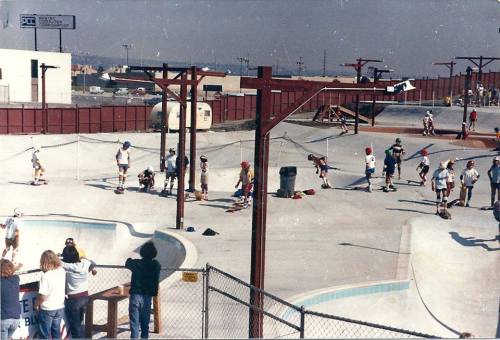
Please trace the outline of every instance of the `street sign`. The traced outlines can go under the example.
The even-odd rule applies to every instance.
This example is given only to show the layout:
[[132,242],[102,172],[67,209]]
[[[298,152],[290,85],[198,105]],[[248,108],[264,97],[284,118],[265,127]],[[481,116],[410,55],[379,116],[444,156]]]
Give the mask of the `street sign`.
[[20,27],[23,28],[51,29],[76,29],[76,19],[74,15],[48,15],[26,14],[20,14]]

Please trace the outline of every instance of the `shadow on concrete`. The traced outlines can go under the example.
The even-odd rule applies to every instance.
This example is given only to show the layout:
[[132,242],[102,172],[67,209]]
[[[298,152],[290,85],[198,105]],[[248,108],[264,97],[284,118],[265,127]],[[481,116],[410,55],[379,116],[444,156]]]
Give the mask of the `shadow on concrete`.
[[32,183],[31,181],[29,182],[20,182],[10,181],[7,183],[12,184],[21,185],[34,186],[30,183]]
[[423,214],[430,215],[435,215],[435,213],[420,211],[412,209],[408,209],[394,208],[386,208],[386,210],[393,211],[411,212]]
[[117,187],[113,185],[103,184],[101,184],[85,183],[86,186],[89,186],[94,187],[99,189],[108,190],[113,190]]
[[216,199],[210,199],[211,202],[216,202],[227,203],[231,203],[235,202],[236,198],[235,199],[227,198],[220,198]]
[[493,242],[497,241],[497,243],[499,239],[500,238],[496,237],[492,239],[484,240],[486,239],[478,239],[474,237],[464,237],[460,236],[457,232],[449,232],[449,233],[453,240],[465,247],[481,247],[488,251],[496,251],[500,250],[500,247],[494,248],[492,248],[487,244],[484,242]]
[[406,182],[394,182],[395,185],[412,186],[416,187],[420,187],[421,186],[420,182],[416,181],[408,181]]
[[360,245],[358,245],[346,242],[341,242],[343,243],[338,243],[338,245],[347,246],[349,246],[363,248],[385,252],[397,254],[403,254],[408,255],[412,253],[401,252],[389,250],[378,248]]
[[230,205],[228,206],[226,205],[210,204],[200,204],[200,206],[205,206],[215,208],[225,209],[225,210],[230,208],[234,206]]
[[48,217],[53,216],[64,217],[77,218],[91,221],[95,221],[115,223],[120,223],[126,226],[129,230],[130,235],[135,237],[142,238],[149,238],[153,236],[153,234],[143,233],[139,232],[134,229],[133,225],[127,222],[117,220],[105,219],[90,217],[86,217],[68,214],[49,213],[47,214],[40,214],[26,215],[24,216],[37,217]]
[[325,137],[309,141],[304,142],[308,144],[311,143],[315,143],[324,141],[329,140],[351,136],[354,136],[354,133],[350,133],[348,134],[342,134],[332,135]]
[[425,200],[421,201],[413,200],[400,199],[398,200],[399,202],[414,203],[424,205],[431,206],[435,206],[436,203],[434,202]]

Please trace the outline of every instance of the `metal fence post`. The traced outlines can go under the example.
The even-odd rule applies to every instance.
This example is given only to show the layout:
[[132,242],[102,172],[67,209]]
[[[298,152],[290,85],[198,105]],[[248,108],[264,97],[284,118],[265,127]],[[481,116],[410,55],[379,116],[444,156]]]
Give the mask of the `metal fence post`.
[[300,308],[300,338],[303,339],[305,334],[305,310],[303,304]]
[[204,313],[203,324],[204,329],[202,333],[202,338],[209,338],[209,288],[210,280],[209,282],[210,274],[210,266],[207,262],[205,270],[203,271],[204,283],[204,290],[203,294],[204,298],[204,307],[203,305]]

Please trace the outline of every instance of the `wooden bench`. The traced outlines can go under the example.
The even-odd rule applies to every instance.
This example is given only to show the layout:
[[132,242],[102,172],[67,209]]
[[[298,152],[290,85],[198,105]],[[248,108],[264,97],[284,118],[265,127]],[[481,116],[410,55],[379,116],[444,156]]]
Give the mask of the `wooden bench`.
[[[129,321],[128,314],[118,318],[118,302],[129,299],[130,284],[125,284],[123,290],[123,294],[121,294],[119,287],[111,288],[94,294],[88,297],[89,299],[85,316],[85,338],[92,338],[92,333],[95,331],[107,333],[107,338],[116,338],[117,334],[118,324],[122,324]],[[107,320],[105,324],[94,324],[94,300],[100,300],[107,301]],[[160,315],[159,292],[157,296],[153,297],[153,302],[152,311],[154,323],[154,333],[159,333],[161,328]]]

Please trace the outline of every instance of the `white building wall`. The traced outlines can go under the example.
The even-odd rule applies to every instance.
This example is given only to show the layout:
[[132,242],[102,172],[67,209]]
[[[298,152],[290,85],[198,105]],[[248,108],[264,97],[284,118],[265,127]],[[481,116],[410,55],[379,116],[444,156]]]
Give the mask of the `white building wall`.
[[[5,90],[8,86],[8,100],[11,102],[32,102],[31,83],[31,60],[38,60],[38,102],[42,102],[42,82],[41,78],[42,72],[40,66],[43,62],[47,65],[60,67],[56,69],[48,69],[46,72],[46,99],[47,103],[52,103],[71,104],[71,53],[60,53],[22,50],[6,49],[0,49],[0,67],[2,71],[2,79],[0,79],[0,86]],[[0,98],[0,102],[4,101],[5,96],[3,94]]]

